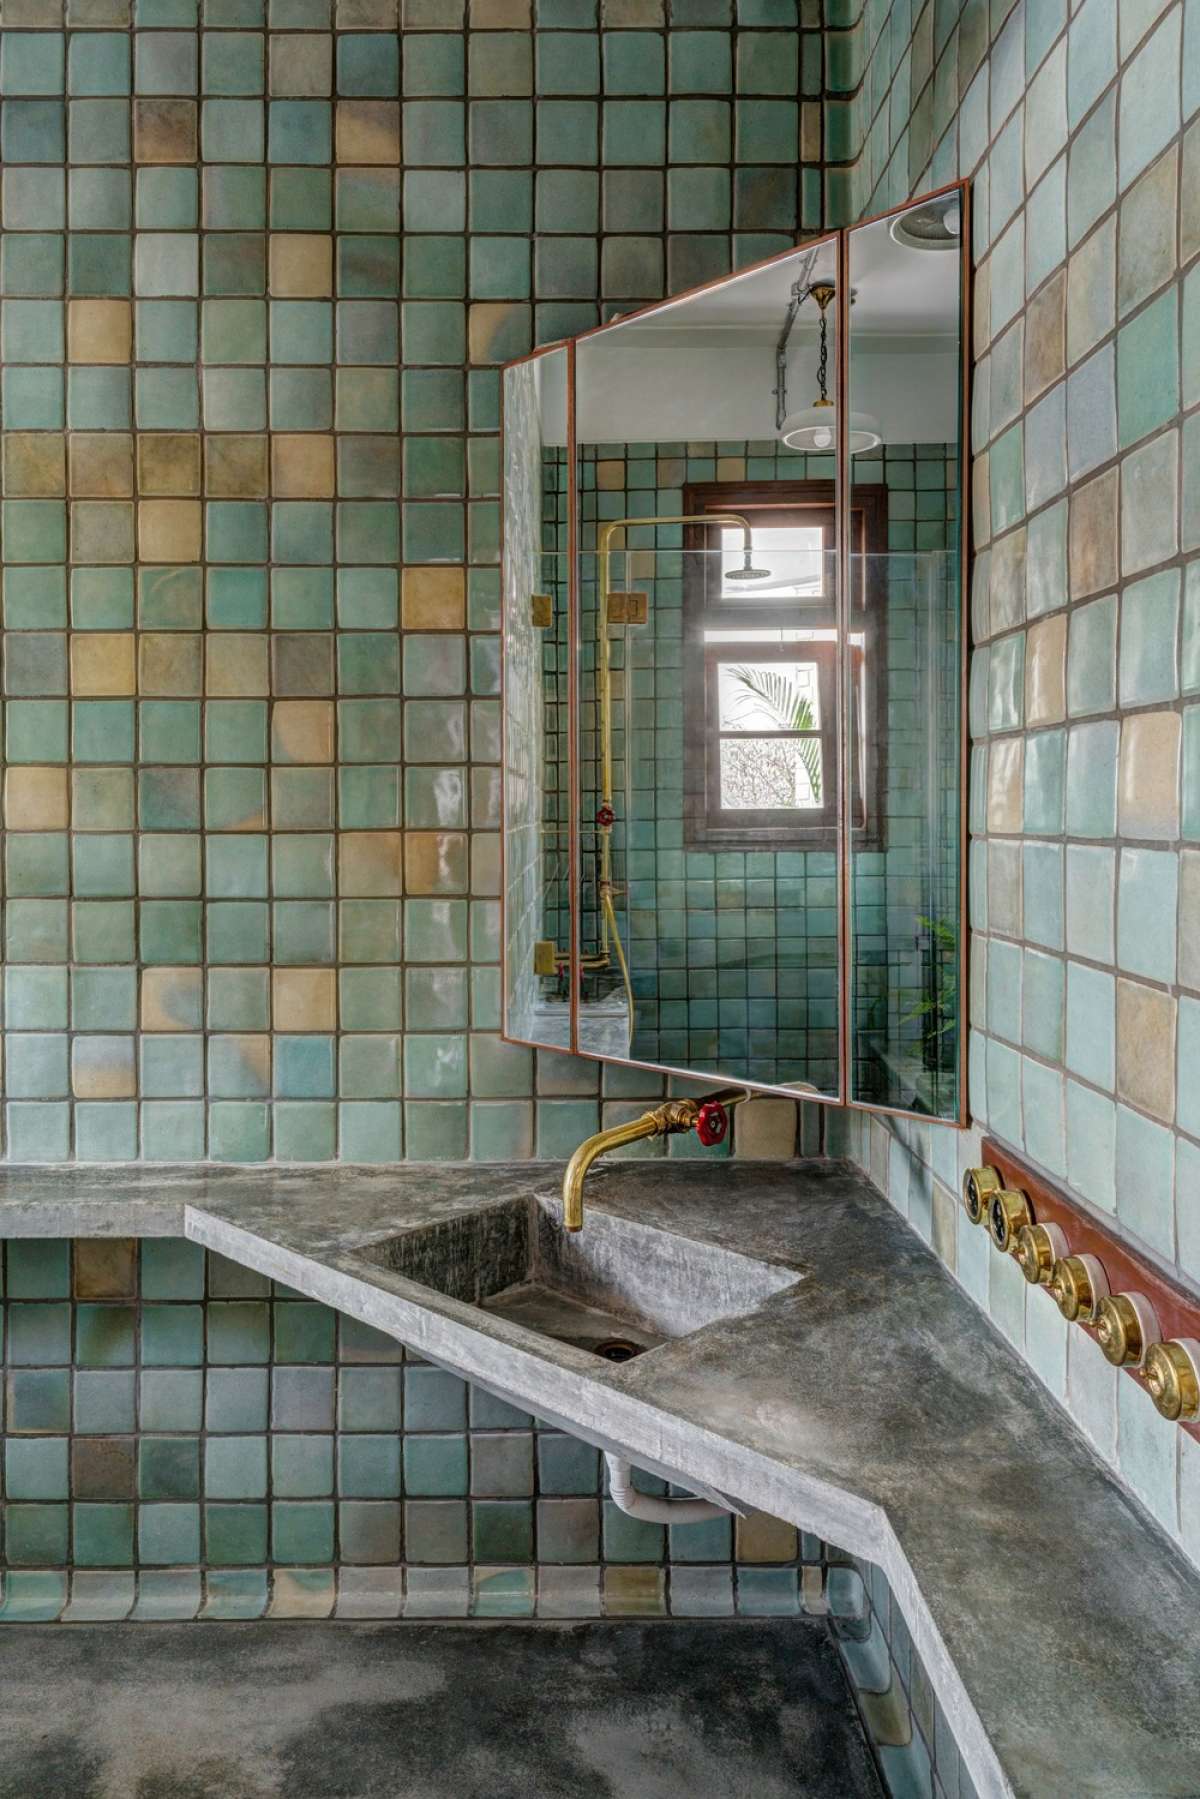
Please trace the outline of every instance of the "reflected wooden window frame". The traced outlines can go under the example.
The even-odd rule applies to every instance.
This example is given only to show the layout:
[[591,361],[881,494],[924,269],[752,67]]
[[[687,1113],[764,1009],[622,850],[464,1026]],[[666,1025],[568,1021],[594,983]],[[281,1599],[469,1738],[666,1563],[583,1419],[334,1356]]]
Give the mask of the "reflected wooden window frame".
[[[833,480],[803,480],[788,482],[722,482],[687,485],[682,509],[686,515],[736,511],[764,529],[794,523],[800,510],[826,533],[823,548],[831,574],[828,594],[785,623],[778,604],[754,606],[753,590],[729,605],[711,604],[706,588],[720,545],[721,524],[685,526],[683,600],[684,745],[684,849],[703,851],[837,851],[836,786],[828,794],[819,816],[805,823],[781,822],[776,811],[740,811],[734,824],[720,806],[719,718],[716,709],[715,650],[721,661],[782,659],[778,650],[748,641],[707,642],[706,630],[799,628],[837,632],[837,605],[832,583],[836,522]],[[887,695],[886,688],[887,488],[881,484],[854,484],[851,501],[851,567],[858,570],[851,616],[852,635],[862,637],[849,656],[852,733],[852,823],[856,849],[878,848],[885,819]],[[825,677],[821,677],[821,729],[824,768],[836,771],[840,706],[833,677],[827,702]],[[836,640],[782,646],[790,660],[836,661]]]

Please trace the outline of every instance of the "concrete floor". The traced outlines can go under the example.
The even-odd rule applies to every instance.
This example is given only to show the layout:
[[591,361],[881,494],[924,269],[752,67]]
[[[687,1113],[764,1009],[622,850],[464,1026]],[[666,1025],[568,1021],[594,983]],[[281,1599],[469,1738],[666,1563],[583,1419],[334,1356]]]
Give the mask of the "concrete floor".
[[1,1799],[376,1799],[876,1799],[882,1791],[835,1650],[821,1627],[806,1620],[354,1625],[287,1623],[9,1627],[0,1630],[0,1790]]

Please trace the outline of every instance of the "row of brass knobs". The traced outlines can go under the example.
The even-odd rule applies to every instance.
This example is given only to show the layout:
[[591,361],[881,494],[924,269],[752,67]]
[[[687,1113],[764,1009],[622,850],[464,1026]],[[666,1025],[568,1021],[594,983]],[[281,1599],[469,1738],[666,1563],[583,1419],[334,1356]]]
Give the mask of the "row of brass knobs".
[[1133,1293],[1112,1294],[1103,1267],[1094,1255],[1070,1253],[1063,1231],[1057,1225],[1035,1223],[1026,1194],[1006,1187],[998,1169],[984,1167],[967,1170],[963,1184],[963,1206],[973,1223],[986,1227],[996,1248],[1014,1257],[1028,1283],[1046,1287],[1065,1319],[1092,1325],[1105,1357],[1116,1366],[1138,1367],[1159,1412],[1170,1420],[1200,1420],[1200,1344],[1190,1339],[1163,1340],[1153,1309],[1144,1295]]

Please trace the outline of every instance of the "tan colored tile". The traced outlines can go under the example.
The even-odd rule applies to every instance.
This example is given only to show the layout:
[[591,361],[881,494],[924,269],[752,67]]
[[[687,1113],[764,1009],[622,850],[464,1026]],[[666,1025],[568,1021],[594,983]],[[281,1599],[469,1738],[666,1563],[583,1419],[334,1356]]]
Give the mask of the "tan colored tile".
[[1200,849],[1183,849],[1180,858],[1179,896],[1179,984],[1200,992]]
[[194,164],[198,155],[197,124],[197,105],[194,100],[143,98],[133,101],[133,145],[135,162],[143,164]]
[[73,500],[70,505],[71,543],[72,558],[76,563],[127,564],[135,559],[134,503],[127,501]]
[[745,457],[728,456],[718,458],[716,478],[719,482],[745,481],[746,477],[746,461]]
[[252,1085],[265,1094],[270,1091],[271,1075],[271,1037],[266,1034],[232,1034],[224,1037],[224,1046],[235,1054],[245,1074],[251,1077]]
[[473,29],[528,29],[532,21],[532,11],[531,0],[470,0],[470,24]]
[[1175,272],[1177,260],[1178,181],[1179,147],[1174,143],[1126,193],[1120,207],[1117,276],[1118,312],[1122,317],[1169,279]]
[[70,490],[73,496],[108,498],[130,498],[134,492],[133,441],[131,434],[120,432],[76,432],[69,436]]
[[1180,230],[1180,262],[1186,266],[1200,250],[1200,119],[1197,119],[1185,133],[1183,141]]
[[609,1564],[602,1569],[604,1612],[606,1616],[643,1616],[666,1613],[665,1574],[662,1569],[648,1566]]
[[732,1115],[733,1152],[736,1159],[788,1160],[795,1154],[798,1122],[796,1104],[789,1099],[760,1096],[735,1108]]
[[988,585],[991,635],[997,635],[1023,622],[1026,612],[1027,532],[1023,526],[996,541],[990,552]]
[[[398,831],[342,831],[338,837],[338,866],[339,894],[344,897],[397,897],[403,892],[402,865],[403,835]],[[413,892],[425,892],[429,889],[413,888]]]
[[466,607],[465,572],[461,567],[415,566],[403,569],[402,604],[404,630],[461,630],[465,627]]
[[142,497],[184,497],[198,495],[200,491],[200,437],[198,433],[139,434],[137,441],[138,487]]
[[141,979],[140,1021],[142,1030],[148,1032],[171,1032],[197,1028],[203,1014],[203,971],[195,967],[150,967],[142,970]]
[[324,297],[333,293],[332,237],[328,234],[279,233],[271,235],[269,255],[271,294],[276,297]]
[[135,1097],[137,1089],[133,1035],[123,1036],[77,1036],[72,1042],[71,1065],[72,1092],[78,1100],[109,1100]]
[[59,830],[67,828],[69,821],[69,808],[66,767],[61,766],[10,766],[4,773],[4,819],[6,827],[13,830]]
[[332,92],[332,35],[327,33],[289,34],[272,35],[270,42],[270,92],[273,97],[326,97]]
[[528,316],[530,310],[527,303],[515,301],[477,302],[470,305],[468,317],[468,338],[470,359],[473,363],[486,364],[495,361],[494,346],[514,315]]
[[179,563],[200,561],[202,544],[202,509],[199,500],[167,499],[140,500],[138,507],[138,534],[140,559],[146,562]]
[[752,1511],[736,1520],[736,1561],[747,1563],[787,1563],[795,1560],[799,1551],[798,1532],[795,1526],[772,1517],[760,1511]]
[[1066,717],[1065,683],[1067,615],[1061,612],[1034,625],[1027,632],[1025,672],[1025,725],[1030,727],[1058,722]]
[[232,697],[264,695],[269,691],[267,638],[263,633],[213,632],[206,637],[206,691],[210,697]]
[[336,160],[340,163],[367,165],[394,165],[400,162],[400,112],[398,100],[339,100],[336,104]]
[[1181,727],[1180,715],[1172,712],[1152,712],[1125,718],[1122,722],[1119,775],[1119,828],[1121,835],[1135,839],[1167,840],[1179,835],[1179,782]]
[[130,632],[112,633],[94,633],[72,634],[70,648],[71,690],[74,697],[132,695],[135,691],[134,633]]
[[262,497],[267,494],[267,453],[268,440],[266,436],[240,434],[218,435],[206,434],[205,439],[205,476],[206,492],[210,497],[251,498]]
[[272,439],[272,491],[274,496],[286,498],[329,497],[335,493],[334,438],[329,434],[312,433],[308,434],[275,434]]
[[1025,399],[1028,404],[1063,375],[1065,365],[1066,271],[1063,266],[1044,286],[1030,304],[1027,315],[1025,337]]
[[1071,255],[1068,267],[1067,300],[1067,357],[1070,364],[1076,363],[1111,330],[1115,314],[1116,221],[1114,214]]
[[73,1294],[76,1299],[131,1298],[137,1295],[137,1243],[135,1239],[123,1238],[86,1239],[76,1238],[72,1244],[73,1264]]
[[1021,832],[1023,820],[1023,740],[1011,737],[994,741],[990,744],[988,810],[988,830],[999,833],[1014,834]]
[[4,491],[6,497],[59,497],[66,493],[64,442],[61,433],[40,433],[9,432],[4,435],[3,457]]
[[463,832],[427,830],[410,830],[405,833],[404,863],[406,892],[415,895],[429,895],[461,892],[465,890],[467,838]]
[[336,970],[323,968],[276,968],[272,970],[272,1010],[273,1026],[276,1031],[328,1031],[337,1027]]
[[1118,978],[1116,1019],[1117,1037],[1117,1096],[1169,1123],[1174,1120],[1175,1090],[1176,1000],[1167,992],[1124,978]]
[[139,639],[139,693],[151,696],[198,696],[202,690],[202,638],[195,633],[164,632],[142,634]]
[[599,460],[595,465],[595,478],[597,489],[611,491],[623,490],[626,483],[626,466],[623,458]]
[[982,549],[988,542],[992,533],[991,514],[989,458],[986,450],[973,457],[971,465],[972,502],[972,543],[976,550]]
[[73,363],[104,364],[123,364],[130,361],[132,349],[132,309],[130,301],[121,299],[73,299],[68,302],[68,321],[67,338],[68,360]]
[[1074,599],[1105,591],[1116,583],[1118,568],[1117,526],[1118,522],[1118,477],[1116,469],[1111,469],[1075,492],[1070,501],[1068,535],[1070,596]]
[[272,759],[281,764],[320,764],[333,762],[334,732],[334,713],[332,700],[279,700],[272,706]]

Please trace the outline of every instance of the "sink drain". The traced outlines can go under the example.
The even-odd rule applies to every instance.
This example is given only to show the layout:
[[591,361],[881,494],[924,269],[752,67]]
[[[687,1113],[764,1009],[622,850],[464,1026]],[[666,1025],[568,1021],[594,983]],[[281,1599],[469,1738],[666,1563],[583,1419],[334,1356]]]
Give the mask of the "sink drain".
[[643,1353],[646,1346],[628,1339],[610,1338],[594,1346],[594,1353],[600,1357],[614,1363],[624,1363]]

